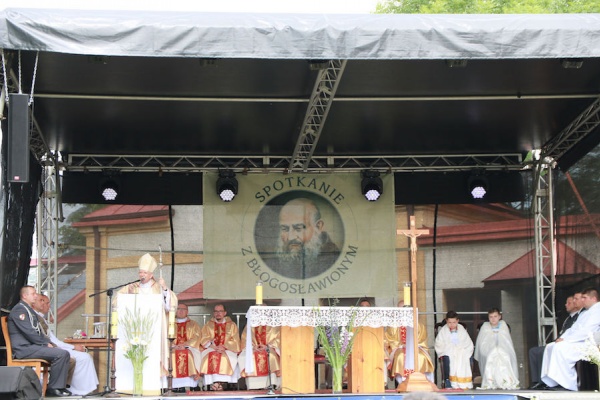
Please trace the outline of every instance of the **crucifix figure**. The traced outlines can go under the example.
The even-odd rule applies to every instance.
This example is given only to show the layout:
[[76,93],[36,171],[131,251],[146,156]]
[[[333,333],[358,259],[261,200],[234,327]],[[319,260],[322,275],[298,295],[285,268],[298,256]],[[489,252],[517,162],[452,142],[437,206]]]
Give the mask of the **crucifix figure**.
[[397,235],[403,235],[410,238],[410,258],[411,298],[411,305],[413,308],[413,338],[414,366],[415,372],[411,373],[404,382],[398,386],[398,392],[419,391],[434,391],[438,389],[434,384],[428,381],[422,373],[416,371],[419,365],[418,360],[419,355],[418,342],[418,319],[417,296],[417,246],[416,239],[420,236],[429,234],[429,229],[416,229],[415,216],[411,214],[410,219],[410,229],[406,230],[397,230]]

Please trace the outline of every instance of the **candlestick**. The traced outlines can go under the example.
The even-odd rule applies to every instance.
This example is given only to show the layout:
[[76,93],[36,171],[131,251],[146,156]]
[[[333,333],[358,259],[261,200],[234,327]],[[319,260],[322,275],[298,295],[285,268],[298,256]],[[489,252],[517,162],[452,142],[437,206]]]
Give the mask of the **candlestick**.
[[116,338],[118,335],[118,318],[117,311],[112,311],[111,316],[111,320],[110,333],[111,337]]
[[407,307],[411,306],[411,284],[410,282],[406,282],[404,283],[403,292],[404,306]]
[[171,311],[169,313],[168,338],[174,338],[175,336],[175,312]]
[[263,291],[262,282],[258,282],[256,286],[256,293],[255,291],[256,303],[258,305],[262,305],[263,303]]

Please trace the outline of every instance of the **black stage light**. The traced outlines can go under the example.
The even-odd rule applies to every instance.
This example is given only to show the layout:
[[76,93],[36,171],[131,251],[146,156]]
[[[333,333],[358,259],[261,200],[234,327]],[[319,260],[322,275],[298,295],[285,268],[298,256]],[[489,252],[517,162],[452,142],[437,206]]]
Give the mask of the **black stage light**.
[[469,192],[472,198],[476,200],[483,200],[488,192],[488,180],[483,174],[479,173],[475,173],[470,176],[468,182],[468,186]]
[[235,177],[235,173],[229,170],[219,171],[219,177],[216,185],[217,193],[222,200],[222,201],[229,202],[233,200],[238,191],[238,183]]
[[105,201],[112,201],[110,202],[116,201],[119,195],[119,189],[120,191],[119,184],[113,179],[105,179],[101,184],[100,188],[100,192],[102,196]]
[[379,172],[375,171],[363,171],[362,174],[361,189],[362,193],[368,201],[374,201],[378,200],[383,193],[383,185]]

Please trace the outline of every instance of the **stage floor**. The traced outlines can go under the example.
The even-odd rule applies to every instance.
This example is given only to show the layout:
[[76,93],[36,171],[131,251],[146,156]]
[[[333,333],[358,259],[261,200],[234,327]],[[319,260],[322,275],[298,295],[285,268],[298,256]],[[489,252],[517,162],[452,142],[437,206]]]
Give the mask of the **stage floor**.
[[[268,395],[266,390],[253,390],[251,391],[225,391],[219,392],[207,391],[180,393],[170,396],[165,395],[136,397],[137,399],[152,400],[182,399],[191,400],[197,399],[202,400],[243,400],[280,398],[290,400],[298,399],[305,400],[322,400],[334,398],[346,400],[401,400],[410,393],[398,393],[392,390],[376,394],[362,394],[344,393],[340,395],[334,395],[324,390],[314,394],[298,395],[289,394],[285,395],[280,394]],[[596,391],[579,392],[563,391],[546,391],[524,390],[509,391],[493,390],[467,390],[463,391],[451,390],[439,390],[437,394],[448,400],[565,400],[600,400],[600,393]],[[85,399],[98,400],[108,398],[92,395],[83,397],[79,396],[62,397],[64,399]],[[130,394],[120,394],[118,398],[132,398]],[[419,396],[413,399],[418,400]]]

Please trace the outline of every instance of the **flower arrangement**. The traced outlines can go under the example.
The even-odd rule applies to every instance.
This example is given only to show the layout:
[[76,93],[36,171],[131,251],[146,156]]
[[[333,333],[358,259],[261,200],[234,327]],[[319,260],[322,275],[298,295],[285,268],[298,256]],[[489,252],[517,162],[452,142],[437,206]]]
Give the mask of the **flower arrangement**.
[[[325,353],[325,356],[332,368],[333,374],[332,384],[334,393],[342,393],[343,368],[351,353],[355,337],[356,327],[356,310],[351,313],[347,326],[339,326],[334,315],[330,320],[326,320],[319,315],[320,322],[316,327],[319,339]],[[334,299],[333,306],[339,303],[339,299]]]
[[590,334],[583,344],[582,344],[580,349],[582,353],[582,360],[588,361],[600,366],[600,348],[596,342],[594,338],[593,333]]
[[157,316],[149,310],[144,316],[136,306],[134,313],[129,309],[127,309],[124,316],[119,319],[119,324],[122,325],[126,343],[123,348],[124,357],[130,360],[132,364],[134,372],[134,380],[133,395],[142,394],[143,386],[143,364],[148,357],[147,350],[153,335],[152,325]]
[[77,329],[73,334],[73,339],[84,339],[87,337],[86,332],[80,329]]

